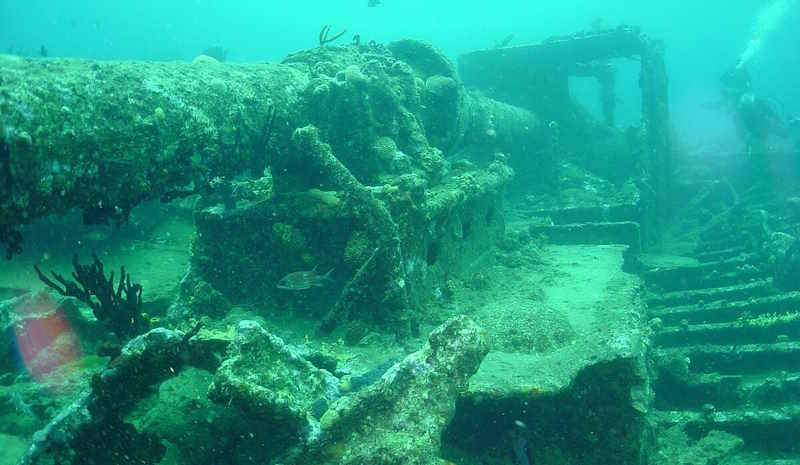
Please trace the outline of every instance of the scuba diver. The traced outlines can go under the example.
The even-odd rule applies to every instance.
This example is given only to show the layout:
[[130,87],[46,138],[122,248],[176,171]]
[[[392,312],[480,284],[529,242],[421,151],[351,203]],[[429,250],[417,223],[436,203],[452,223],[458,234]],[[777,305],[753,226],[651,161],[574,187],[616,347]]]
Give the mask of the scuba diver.
[[745,141],[748,155],[766,154],[768,137],[774,135],[785,138],[790,136],[789,126],[773,107],[768,99],[755,95],[749,74],[744,67],[736,67],[722,76],[721,80],[723,97],[735,109],[737,134]]

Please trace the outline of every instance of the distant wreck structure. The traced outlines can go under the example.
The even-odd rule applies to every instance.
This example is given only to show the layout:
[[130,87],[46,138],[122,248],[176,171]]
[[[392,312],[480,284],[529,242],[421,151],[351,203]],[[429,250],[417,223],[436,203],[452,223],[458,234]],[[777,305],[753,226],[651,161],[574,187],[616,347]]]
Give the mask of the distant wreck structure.
[[[551,137],[559,147],[551,147],[552,160],[537,160],[538,165],[552,161],[549,168],[554,169],[571,154],[577,163],[594,170],[600,176],[618,183],[634,178],[642,196],[644,216],[639,218],[645,233],[657,234],[658,226],[652,213],[666,206],[665,195],[669,192],[672,169],[672,147],[668,103],[668,86],[662,42],[644,36],[637,27],[622,26],[612,29],[590,31],[549,38],[539,43],[516,45],[467,53],[459,57],[459,73],[466,86],[478,88],[489,97],[526,109],[537,115],[551,131]],[[639,126],[615,131],[617,70],[611,60],[621,58],[638,59],[640,63],[641,119]],[[592,123],[570,94],[569,80],[573,77],[594,77],[598,83],[602,121]],[[535,170],[519,169],[518,163],[530,164],[530,160],[517,160],[511,164],[518,172],[518,180],[525,180],[525,172],[537,182]],[[552,182],[558,175],[548,169],[539,171]]]

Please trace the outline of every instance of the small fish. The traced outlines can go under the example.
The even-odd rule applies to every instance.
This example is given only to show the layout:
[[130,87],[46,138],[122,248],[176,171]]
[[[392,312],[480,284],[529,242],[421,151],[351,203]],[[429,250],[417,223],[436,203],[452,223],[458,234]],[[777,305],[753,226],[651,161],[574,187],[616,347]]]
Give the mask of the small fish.
[[368,7],[373,7],[377,6],[381,4],[381,0],[368,0]]
[[98,227],[96,228],[91,228],[81,235],[81,240],[89,242],[102,242],[108,240],[112,234],[112,230],[109,228]]
[[332,269],[323,275],[318,274],[315,267],[309,271],[301,271],[290,273],[280,279],[277,285],[277,288],[287,290],[306,290],[312,287],[319,287],[323,286],[325,282],[331,280],[330,276],[334,269]]
[[381,378],[384,374],[398,362],[398,360],[390,359],[367,371],[360,375],[356,375],[344,380],[340,385],[340,390],[344,392],[354,392],[370,385]]

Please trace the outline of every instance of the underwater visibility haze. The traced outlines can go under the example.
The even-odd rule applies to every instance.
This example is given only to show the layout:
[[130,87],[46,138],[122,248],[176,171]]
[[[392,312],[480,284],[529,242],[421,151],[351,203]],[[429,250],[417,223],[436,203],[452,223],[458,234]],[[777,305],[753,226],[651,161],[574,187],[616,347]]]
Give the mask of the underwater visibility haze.
[[800,56],[797,52],[800,1],[790,0],[644,2],[569,0],[559,2],[376,0],[272,2],[4,0],[0,2],[0,444],[0,465],[244,465],[248,464],[433,465],[800,465]]

